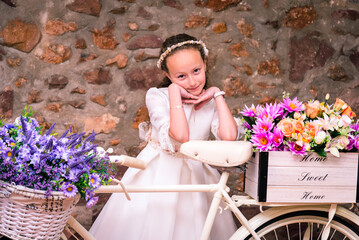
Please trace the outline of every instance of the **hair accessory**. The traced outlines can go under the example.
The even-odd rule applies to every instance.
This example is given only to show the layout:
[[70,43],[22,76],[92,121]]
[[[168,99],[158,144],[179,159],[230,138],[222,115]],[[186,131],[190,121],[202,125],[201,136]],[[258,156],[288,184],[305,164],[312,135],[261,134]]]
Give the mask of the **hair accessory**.
[[218,91],[220,92],[216,92],[213,96],[214,99],[221,95],[223,95],[224,97],[225,93],[224,91]]
[[168,47],[161,55],[158,61],[157,62],[157,67],[160,68],[163,61],[167,56],[170,53],[175,49],[184,45],[189,44],[198,44],[202,46],[206,57],[207,55],[208,57],[208,50],[206,46],[203,41],[200,40],[196,41],[192,40],[188,40],[188,41],[181,42],[171,46],[172,47]]
[[170,109],[179,109],[183,107],[182,105],[176,105],[178,106],[170,107]]

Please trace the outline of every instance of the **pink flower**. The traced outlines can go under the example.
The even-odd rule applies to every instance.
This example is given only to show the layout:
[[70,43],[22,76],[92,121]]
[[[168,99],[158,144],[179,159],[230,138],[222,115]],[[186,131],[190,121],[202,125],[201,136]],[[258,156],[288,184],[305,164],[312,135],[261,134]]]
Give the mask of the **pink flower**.
[[297,101],[297,97],[296,97],[292,100],[288,97],[284,99],[283,100],[282,106],[289,112],[296,112],[301,111],[303,110],[303,106],[302,102]]
[[260,118],[255,119],[257,120],[255,125],[253,125],[253,131],[254,133],[265,132],[269,132],[273,128],[274,124],[272,121],[272,120],[266,118],[262,119]]
[[281,131],[277,128],[275,127],[272,134],[271,135],[271,141],[273,145],[273,146],[278,147],[283,143],[283,139],[284,135],[283,135],[282,131]]
[[258,112],[258,117],[261,118],[266,118],[274,120],[275,119],[283,116],[283,110],[282,106],[275,103],[274,105],[270,104],[266,104],[266,106],[259,109]]
[[271,149],[271,145],[270,136],[267,134],[269,133],[261,132],[257,133],[259,134],[252,135],[251,141],[254,146],[261,151],[268,151],[273,149]]
[[304,156],[306,153],[306,149],[304,144],[300,144],[295,142],[289,142],[288,145],[289,149],[292,153],[296,155],[300,155]]
[[256,112],[257,112],[256,108],[252,103],[252,105],[249,109],[245,104],[245,110],[244,110],[241,112],[243,116],[251,117],[255,117],[256,116]]

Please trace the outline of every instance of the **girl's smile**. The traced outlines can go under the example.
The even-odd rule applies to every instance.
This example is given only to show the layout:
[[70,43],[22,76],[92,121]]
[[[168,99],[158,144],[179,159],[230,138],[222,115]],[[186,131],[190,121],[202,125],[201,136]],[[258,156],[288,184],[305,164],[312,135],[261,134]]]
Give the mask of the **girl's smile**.
[[167,76],[172,82],[178,84],[190,93],[197,96],[201,93],[205,85],[206,79],[205,73],[206,69],[206,65],[201,56],[199,51],[195,49],[190,48],[188,49],[183,49],[177,52],[170,56],[166,59],[168,71]]

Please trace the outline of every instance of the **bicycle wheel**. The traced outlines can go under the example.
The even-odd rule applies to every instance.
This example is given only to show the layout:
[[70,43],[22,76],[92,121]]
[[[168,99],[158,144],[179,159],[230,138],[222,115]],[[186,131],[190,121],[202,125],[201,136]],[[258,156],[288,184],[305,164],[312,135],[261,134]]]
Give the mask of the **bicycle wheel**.
[[[303,211],[298,211],[292,212],[278,216],[263,223],[255,229],[261,239],[270,240],[280,240],[284,239],[293,240],[304,240],[320,239],[325,226],[328,220],[328,212],[313,210],[305,210]],[[331,228],[328,240],[342,240],[346,239],[357,240],[359,239],[359,231],[357,223],[336,215],[330,224]],[[254,239],[242,226],[232,237],[231,240],[237,239],[244,240]]]

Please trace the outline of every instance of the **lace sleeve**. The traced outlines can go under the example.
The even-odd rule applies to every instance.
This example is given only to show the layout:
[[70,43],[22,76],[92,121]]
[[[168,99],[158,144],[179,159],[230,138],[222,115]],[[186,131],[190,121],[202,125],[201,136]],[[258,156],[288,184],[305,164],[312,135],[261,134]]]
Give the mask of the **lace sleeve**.
[[175,147],[176,141],[170,138],[168,133],[170,125],[170,121],[169,102],[168,96],[162,91],[156,88],[152,88],[147,91],[146,97],[146,105],[148,109],[149,114],[152,127],[157,131],[158,135],[158,139],[150,139],[158,142],[161,149],[171,152],[175,152]]
[[238,140],[243,139],[243,138],[245,134],[245,129],[241,120],[239,119],[241,118],[238,118],[234,117],[234,119],[237,125],[237,135],[236,140]]
[[169,131],[170,124],[168,123],[162,126],[159,132],[159,134],[158,138],[161,149],[171,152],[175,152],[175,146],[174,148],[175,142],[175,141],[170,138],[168,133]]

